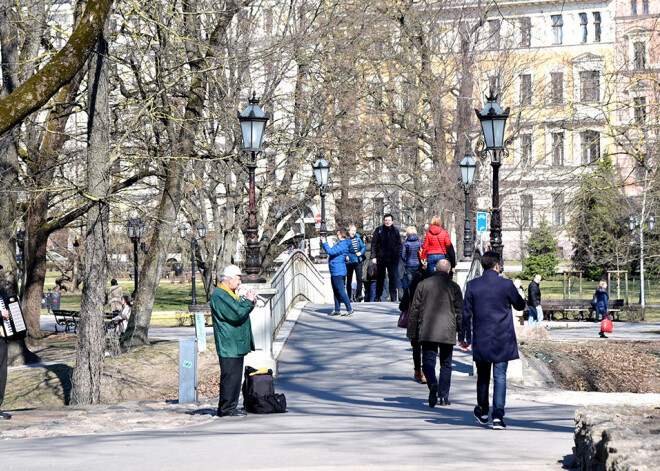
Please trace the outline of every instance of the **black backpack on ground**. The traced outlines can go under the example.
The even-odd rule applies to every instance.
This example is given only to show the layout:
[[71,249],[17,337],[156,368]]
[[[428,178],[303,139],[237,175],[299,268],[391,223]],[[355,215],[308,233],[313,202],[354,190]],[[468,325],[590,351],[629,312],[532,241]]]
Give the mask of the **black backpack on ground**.
[[274,389],[272,370],[269,369],[267,373],[250,376],[250,374],[258,370],[246,365],[244,375],[244,381],[242,389],[244,401],[243,407],[246,411],[257,414],[280,413],[286,412],[286,399],[284,394],[275,394]]

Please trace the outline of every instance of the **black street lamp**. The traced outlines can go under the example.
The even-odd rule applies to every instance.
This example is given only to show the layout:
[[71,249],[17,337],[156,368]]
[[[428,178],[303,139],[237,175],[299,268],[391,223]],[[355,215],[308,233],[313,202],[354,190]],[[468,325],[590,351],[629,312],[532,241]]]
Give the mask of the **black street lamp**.
[[467,147],[464,159],[460,163],[462,184],[464,188],[465,196],[464,250],[464,256],[467,261],[472,258],[472,237],[471,222],[469,212],[469,198],[470,188],[473,184],[476,165],[474,159],[472,159],[470,150]]
[[[645,281],[644,266],[644,221],[637,217],[629,216],[629,228],[632,233],[637,228],[639,229],[640,245],[640,260],[639,264],[640,274],[640,306],[645,308],[645,289],[644,285]],[[655,229],[655,216],[649,216],[646,221],[647,228],[652,231]]]
[[[319,235],[324,238],[327,237],[326,217],[325,210],[325,201],[326,191],[329,181],[329,170],[331,166],[324,158],[319,156],[316,162],[312,165],[316,179],[317,186],[319,189],[321,200],[321,219]],[[320,249],[319,259],[323,260],[327,259],[327,255],[321,244],[321,251]]]
[[260,266],[260,255],[259,250],[255,186],[256,154],[262,151],[262,141],[266,124],[270,117],[270,112],[264,113],[258,105],[259,101],[254,91],[249,101],[249,105],[243,112],[238,114],[243,141],[243,151],[249,153],[251,157],[247,165],[249,173],[249,206],[247,232],[247,239],[246,262],[245,270],[247,274],[246,281],[253,283],[263,283],[267,280],[259,276]]
[[[195,248],[197,241],[192,233],[190,239],[186,238],[188,231],[188,227],[185,223],[179,227],[179,235],[181,239],[190,243],[191,249],[191,267],[192,273],[191,277],[192,287],[192,299],[191,304],[196,306],[197,302],[196,297],[195,254]],[[201,221],[197,227],[199,239],[205,238],[207,230],[205,225]]]
[[481,123],[485,143],[485,147],[482,152],[487,154],[490,151],[491,165],[493,169],[493,187],[491,221],[490,242],[491,249],[497,252],[500,256],[500,266],[503,267],[502,244],[501,213],[499,195],[499,169],[501,165],[502,155],[506,152],[505,147],[507,143],[504,140],[505,124],[509,114],[509,108],[503,110],[496,101],[497,97],[491,89],[490,96],[486,97],[487,103],[482,111],[474,110]]
[[135,219],[129,219],[126,225],[128,237],[130,238],[133,243],[134,247],[134,293],[137,293],[138,287],[138,245],[143,235],[144,231],[144,223],[141,219],[137,218]]
[[16,235],[16,242],[19,250],[19,254],[20,258],[18,266],[19,266],[19,279],[23,280],[24,272],[24,256],[25,238],[25,234],[26,236],[25,230],[19,230]]

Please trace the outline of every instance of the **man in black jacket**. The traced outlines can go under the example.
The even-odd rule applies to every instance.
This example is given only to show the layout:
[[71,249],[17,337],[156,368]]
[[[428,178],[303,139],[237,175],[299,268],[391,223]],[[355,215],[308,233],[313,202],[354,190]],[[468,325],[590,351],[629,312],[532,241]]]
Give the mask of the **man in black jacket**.
[[[459,342],[457,334],[461,332],[462,324],[462,305],[463,299],[461,290],[458,284],[452,281],[450,277],[451,265],[447,259],[440,259],[436,265],[436,270],[433,275],[419,284],[415,292],[409,315],[407,336],[411,339],[418,338],[422,346],[422,367],[429,389],[429,405],[432,409],[439,400],[440,405],[450,405],[449,396],[452,368],[453,346]],[[440,375],[439,382],[435,375],[436,356],[440,351]]]
[[532,282],[529,283],[527,294],[528,294],[529,318],[528,324],[531,326],[540,326],[543,319],[543,313],[541,305],[541,293],[539,285],[542,279],[541,274],[536,274]]
[[383,293],[385,275],[385,271],[387,271],[389,282],[389,291],[391,301],[398,301],[397,290],[398,268],[402,244],[400,234],[398,230],[393,224],[393,216],[390,214],[386,214],[383,219],[383,225],[378,227],[373,234],[372,245],[371,249],[372,263],[377,264],[376,295],[376,301],[380,301]]

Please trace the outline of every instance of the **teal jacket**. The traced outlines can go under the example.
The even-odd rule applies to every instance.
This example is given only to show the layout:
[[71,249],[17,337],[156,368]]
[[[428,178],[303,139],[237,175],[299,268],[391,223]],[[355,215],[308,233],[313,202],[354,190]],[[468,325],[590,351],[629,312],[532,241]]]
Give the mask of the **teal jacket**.
[[235,358],[242,357],[255,349],[249,314],[254,309],[254,304],[247,299],[237,300],[222,288],[216,287],[213,292],[210,301],[216,348],[218,356],[228,358]]

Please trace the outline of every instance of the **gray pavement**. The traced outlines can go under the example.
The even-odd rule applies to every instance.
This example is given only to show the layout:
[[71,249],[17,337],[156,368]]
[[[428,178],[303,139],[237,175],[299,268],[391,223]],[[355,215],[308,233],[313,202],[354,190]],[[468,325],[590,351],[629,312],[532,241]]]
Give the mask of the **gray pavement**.
[[[495,431],[477,424],[472,415],[475,398],[475,378],[465,375],[471,368],[470,357],[456,349],[450,407],[428,408],[428,387],[412,382],[412,358],[404,330],[396,327],[397,313],[394,303],[358,303],[354,318],[328,317],[331,305],[306,305],[279,357],[280,376],[276,380],[276,390],[287,395],[288,413],[268,416],[249,415],[246,419],[218,419],[212,414],[217,397],[190,406],[162,403],[131,404],[66,409],[65,417],[54,412],[49,421],[31,424],[34,437],[0,441],[1,469],[42,470],[51,467],[74,469],[191,469],[203,467],[222,469],[439,469],[452,466],[464,469],[560,469],[572,460],[574,403],[530,402],[525,391],[511,387],[507,405],[507,431]],[[10,423],[14,429],[40,411],[16,411]]]

